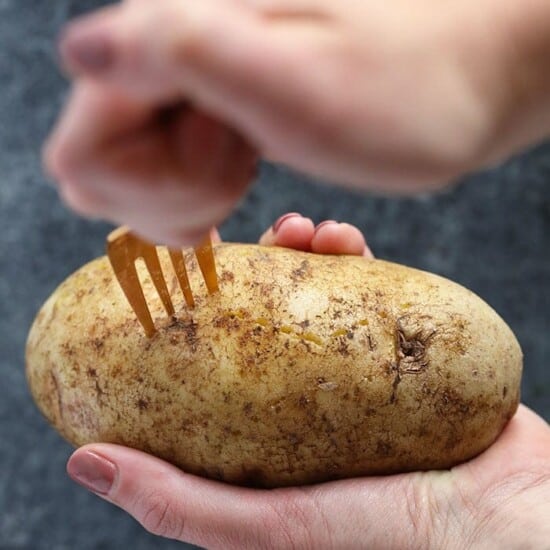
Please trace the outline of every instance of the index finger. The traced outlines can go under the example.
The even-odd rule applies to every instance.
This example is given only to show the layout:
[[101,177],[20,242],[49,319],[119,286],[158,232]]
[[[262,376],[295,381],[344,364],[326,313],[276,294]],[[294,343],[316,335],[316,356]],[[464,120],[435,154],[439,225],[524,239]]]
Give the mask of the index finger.
[[115,91],[96,84],[90,80],[83,80],[76,83],[61,116],[60,120],[45,145],[43,156],[46,171],[56,178],[63,178],[74,164],[85,162],[93,157],[96,152],[118,137],[141,128],[151,121],[153,114],[151,108],[142,103],[123,97]]

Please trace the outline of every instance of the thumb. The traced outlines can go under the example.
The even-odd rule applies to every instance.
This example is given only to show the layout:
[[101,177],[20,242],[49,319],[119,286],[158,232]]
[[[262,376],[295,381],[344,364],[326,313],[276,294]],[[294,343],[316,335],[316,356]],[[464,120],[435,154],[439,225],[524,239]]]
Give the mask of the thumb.
[[[69,25],[60,42],[61,59],[69,72],[121,88],[129,96],[154,104],[184,99],[190,99],[201,107],[242,129],[248,118],[282,103],[308,102],[304,95],[295,89],[303,71],[305,61],[299,58],[302,47],[293,44],[296,32],[287,32],[248,3],[225,0],[204,0],[200,2],[182,2],[178,0],[167,0],[161,3],[131,2],[101,10]],[[290,91],[288,83],[291,79],[294,91]]]
[[322,520],[311,504],[300,502],[303,498],[298,489],[266,490],[255,490],[236,487],[190,475],[163,461],[139,451],[111,444],[92,444],[78,449],[69,460],[66,470],[72,479],[103,498],[121,507],[153,534],[213,549],[280,548],[308,546],[310,532],[324,534]]
[[448,498],[449,489],[440,479],[438,494],[433,493],[431,475],[418,473],[383,477],[344,480],[317,485],[267,490],[258,490],[232,486],[188,474],[161,460],[139,451],[111,444],[89,444],[75,451],[68,462],[67,470],[72,479],[103,498],[125,510],[153,534],[190,543],[211,549],[304,548],[398,548],[419,547],[437,531],[438,515],[443,522],[448,515],[435,504]]

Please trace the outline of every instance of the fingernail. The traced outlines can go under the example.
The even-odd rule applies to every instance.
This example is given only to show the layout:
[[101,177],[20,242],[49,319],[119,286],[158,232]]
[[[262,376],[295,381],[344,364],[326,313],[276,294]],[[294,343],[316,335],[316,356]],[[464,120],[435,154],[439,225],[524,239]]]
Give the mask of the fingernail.
[[104,71],[112,64],[114,56],[112,44],[104,32],[94,29],[81,28],[79,24],[75,24],[67,29],[62,35],[59,41],[59,51],[62,62],[70,69],[96,73]]
[[106,458],[90,451],[74,453],[67,465],[67,472],[72,479],[80,485],[93,492],[102,495],[108,494],[113,484],[117,472],[117,468],[115,464]]
[[334,220],[325,220],[317,225],[315,228],[314,233],[316,234],[319,230],[321,228],[327,225],[331,225],[338,224],[338,222]]
[[301,217],[301,214],[294,212],[290,213],[288,213],[278,218],[272,226],[272,230],[275,234],[280,228],[283,223],[284,222],[289,219],[297,217]]

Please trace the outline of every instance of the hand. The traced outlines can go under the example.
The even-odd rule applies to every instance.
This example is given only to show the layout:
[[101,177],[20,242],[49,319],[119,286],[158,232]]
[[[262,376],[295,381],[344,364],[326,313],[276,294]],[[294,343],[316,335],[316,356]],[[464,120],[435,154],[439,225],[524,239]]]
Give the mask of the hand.
[[[519,410],[496,442],[477,458],[450,470],[344,480],[311,486],[269,490],[255,490],[235,487],[190,475],[160,460],[138,451],[109,444],[92,444],[77,450],[69,461],[67,470],[74,480],[127,511],[152,533],[214,549],[279,548],[382,548],[386,550],[408,548],[459,549],[470,548],[543,549],[550,539],[550,428],[542,419],[522,405]],[[282,218],[262,236],[261,243],[329,253],[344,252],[371,257],[363,237],[355,227],[334,222],[321,224],[315,228],[310,220],[293,213]]]
[[206,114],[186,105],[181,105],[161,114],[157,113],[150,107],[92,83],[84,82],[77,84],[64,118],[47,147],[46,157],[50,172],[55,175],[61,195],[72,208],[85,216],[101,218],[120,225],[127,225],[150,241],[175,247],[200,241],[212,226],[220,224],[231,211],[252,180],[255,170],[256,154],[238,134]]
[[[402,0],[386,3],[321,0],[222,0],[145,2],[141,0],[130,0],[107,8],[69,26],[61,43],[62,60],[75,80],[75,88],[65,112],[45,151],[46,163],[67,202],[79,212],[128,224],[149,239],[175,245],[188,244],[226,217],[249,185],[257,150],[261,155],[323,178],[360,187],[394,191],[411,191],[441,186],[461,174],[523,146],[539,136],[534,130],[516,137],[520,96],[505,52],[513,38],[493,20],[504,10],[488,1],[452,3],[428,0],[420,5]],[[537,102],[522,87],[529,105]]]

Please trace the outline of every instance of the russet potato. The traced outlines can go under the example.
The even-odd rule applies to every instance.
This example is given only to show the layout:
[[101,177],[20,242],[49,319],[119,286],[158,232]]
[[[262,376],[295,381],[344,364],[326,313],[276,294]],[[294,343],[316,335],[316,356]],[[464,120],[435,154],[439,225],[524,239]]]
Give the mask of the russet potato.
[[43,414],[67,440],[76,445],[92,442],[114,442],[147,451],[192,473],[237,484],[271,487],[304,484],[348,477],[450,467],[480,453],[494,441],[514,413],[518,403],[522,361],[521,350],[511,330],[490,307],[470,291],[441,277],[384,261],[344,256],[321,256],[286,249],[237,244],[219,244],[215,249],[221,291],[208,296],[193,254],[187,252],[187,264],[196,301],[195,309],[186,308],[166,253],[161,250],[163,268],[177,309],[176,316],[168,319],[144,268],[140,266],[144,290],[159,332],[148,340],[131,310],[105,256],[86,265],[63,282],[41,309],[29,334],[27,349],[27,376],[31,391]]

